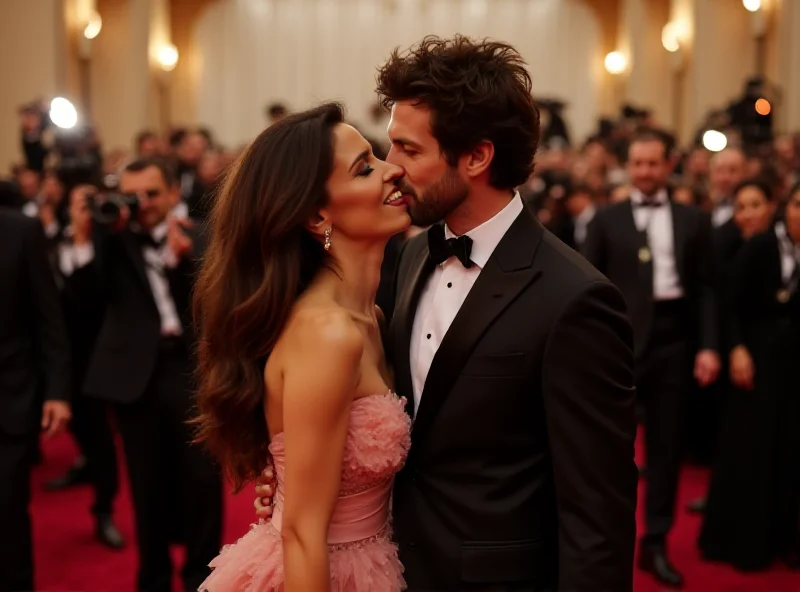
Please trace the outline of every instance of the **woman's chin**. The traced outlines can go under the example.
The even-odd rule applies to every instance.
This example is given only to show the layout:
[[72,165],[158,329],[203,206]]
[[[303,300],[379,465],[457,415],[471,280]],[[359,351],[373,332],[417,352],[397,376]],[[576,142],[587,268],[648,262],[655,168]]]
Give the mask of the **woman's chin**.
[[408,209],[404,209],[402,213],[402,223],[398,224],[398,228],[393,234],[393,235],[405,232],[410,228],[411,224],[411,217],[407,210]]

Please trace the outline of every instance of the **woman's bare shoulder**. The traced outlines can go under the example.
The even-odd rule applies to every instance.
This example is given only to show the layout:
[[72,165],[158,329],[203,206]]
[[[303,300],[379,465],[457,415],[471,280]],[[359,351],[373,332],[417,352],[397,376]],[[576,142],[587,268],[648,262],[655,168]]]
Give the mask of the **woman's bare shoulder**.
[[348,358],[356,355],[360,358],[364,345],[364,338],[351,314],[345,309],[333,303],[319,302],[305,302],[295,307],[276,346],[280,345],[281,357],[287,360],[298,354],[316,353]]
[[274,392],[281,401],[286,380],[296,382],[299,378],[303,383],[316,375],[332,380],[339,378],[345,381],[357,381],[357,374],[364,347],[364,338],[356,323],[345,309],[335,305],[313,303],[295,307],[265,367],[264,376],[268,392]]

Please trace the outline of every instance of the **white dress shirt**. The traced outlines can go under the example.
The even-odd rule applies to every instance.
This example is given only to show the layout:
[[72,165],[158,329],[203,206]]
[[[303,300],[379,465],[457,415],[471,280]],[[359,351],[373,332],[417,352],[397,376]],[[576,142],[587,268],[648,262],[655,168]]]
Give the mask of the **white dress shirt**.
[[38,217],[39,211],[39,206],[35,200],[31,199],[26,201],[22,206],[21,211],[23,214],[31,218],[35,218]]
[[[470,259],[475,264],[467,270],[458,259],[452,257],[437,267],[431,275],[422,291],[412,327],[409,356],[411,370],[415,412],[418,410],[424,385],[434,357],[446,333],[472,287],[500,241],[524,208],[521,198],[517,193],[506,207],[488,221],[466,233],[473,241]],[[455,238],[454,234],[445,225],[445,238]]]
[[576,246],[581,246],[585,240],[587,233],[588,225],[593,218],[596,212],[595,206],[590,204],[577,216],[573,219],[574,227],[574,238]]
[[712,213],[712,225],[716,228],[721,226],[728,222],[733,217],[734,209],[731,199],[726,198],[719,201],[714,207]]
[[671,208],[666,190],[662,189],[651,198],[661,205],[654,207],[644,207],[640,205],[647,199],[639,190],[633,189],[631,193],[631,199],[634,211],[634,218],[638,230],[647,233],[653,268],[653,296],[656,301],[674,300],[683,297],[684,293],[677,270],[674,242],[674,231]]
[[[183,330],[179,315],[171,293],[169,283],[164,269],[177,267],[178,260],[176,256],[166,243],[159,248],[148,245],[142,247],[142,252],[146,274],[161,321],[161,335],[166,336],[180,335]],[[63,274],[68,277],[76,270],[89,264],[94,258],[94,246],[91,242],[80,246],[74,245],[61,249],[59,253],[59,265]],[[165,239],[169,228],[166,220],[152,229],[151,235],[157,243],[162,243]]]

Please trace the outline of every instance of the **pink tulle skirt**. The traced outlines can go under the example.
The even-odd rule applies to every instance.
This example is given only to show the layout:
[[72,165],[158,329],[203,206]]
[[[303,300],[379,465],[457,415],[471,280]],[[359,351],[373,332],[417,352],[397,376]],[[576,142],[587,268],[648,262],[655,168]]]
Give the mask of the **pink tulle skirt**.
[[[270,523],[252,524],[250,531],[234,544],[225,546],[217,557],[210,564],[214,571],[198,589],[210,592],[283,592],[284,586],[282,540],[279,532]],[[330,547],[331,592],[395,592],[406,589],[402,575],[403,568],[397,556],[397,549],[388,536],[378,535],[367,540]]]

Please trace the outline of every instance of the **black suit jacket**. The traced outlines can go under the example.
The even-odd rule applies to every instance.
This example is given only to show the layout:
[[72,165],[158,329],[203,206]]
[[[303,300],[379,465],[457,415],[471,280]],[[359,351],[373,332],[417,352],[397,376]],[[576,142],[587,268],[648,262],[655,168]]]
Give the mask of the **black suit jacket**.
[[552,226],[551,230],[559,239],[572,249],[579,249],[575,238],[575,224],[573,218],[565,213],[557,217]]
[[[97,298],[81,298],[80,289],[76,289],[76,283],[69,280],[59,269],[60,278],[62,303],[69,342],[71,351],[73,395],[78,397],[82,394],[84,381],[96,340],[103,322],[104,314],[104,300]],[[72,240],[64,240],[60,248],[72,248]]]
[[[589,224],[582,252],[595,267],[620,289],[626,301],[635,336],[635,352],[638,359],[644,352],[649,340],[654,309],[653,288],[653,262],[641,262],[637,256],[644,241],[636,227],[632,202],[627,200],[600,209]],[[697,208],[670,201],[667,207],[671,207],[676,265],[685,296],[691,304],[694,323],[691,333],[700,349],[718,349],[717,307],[711,220],[708,215]]]
[[0,432],[16,436],[36,432],[40,421],[42,400],[66,400],[69,396],[70,367],[69,350],[62,310],[52,271],[48,262],[46,241],[40,222],[20,213],[0,208],[0,329]]
[[[158,355],[161,329],[161,320],[146,273],[141,245],[130,231],[110,233],[97,229],[95,239],[95,256],[92,262],[76,271],[67,279],[65,288],[70,299],[104,311],[102,322],[89,362],[83,389],[87,395],[114,402],[127,403],[135,401],[143,394],[153,372]],[[180,318],[187,347],[192,347],[194,343],[193,326],[190,315],[190,299],[194,278],[202,249],[198,233],[193,233],[195,248],[193,256],[183,259],[175,269],[165,268],[173,300]]]
[[741,234],[741,232],[732,218],[720,226],[714,229],[713,234],[714,247],[715,257],[718,264],[723,264],[730,265],[735,258],[738,251],[744,243],[744,239]]
[[[410,590],[516,590],[631,591],[637,476],[633,458],[635,433],[632,336],[620,292],[578,255],[545,230],[526,208],[499,243],[455,318],[433,360],[412,430],[412,445],[406,465],[397,476],[393,500],[394,527]],[[410,336],[420,293],[433,269],[424,232],[408,242],[399,261],[397,303],[389,334],[398,392],[408,398],[408,412],[414,414],[409,354]]]
[[[730,347],[745,345],[756,359],[769,356],[779,342],[779,334],[789,328],[800,325],[800,290],[795,290],[786,303],[778,299],[778,293],[785,288],[782,273],[782,254],[776,233],[772,229],[749,240],[739,251],[731,269],[731,294],[729,322]],[[795,345],[800,340],[795,333]]]

